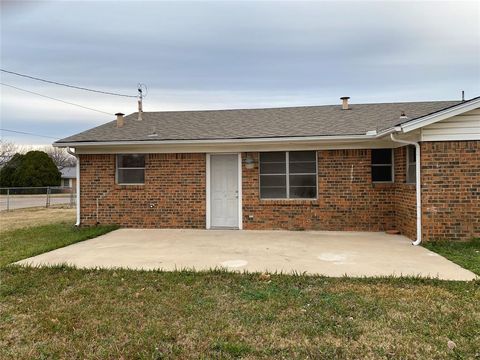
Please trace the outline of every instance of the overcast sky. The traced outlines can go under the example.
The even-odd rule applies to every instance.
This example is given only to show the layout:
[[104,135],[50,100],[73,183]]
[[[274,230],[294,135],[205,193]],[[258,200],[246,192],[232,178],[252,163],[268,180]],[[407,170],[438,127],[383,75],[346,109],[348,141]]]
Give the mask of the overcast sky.
[[[460,99],[460,90],[465,90],[467,98],[480,96],[480,2],[288,2],[116,2],[112,1],[58,2],[1,2],[1,68],[83,87],[136,95],[137,82],[148,84],[148,94],[144,103],[144,111],[240,108],[336,104],[341,96],[350,96],[353,103]],[[1,91],[1,127],[61,138],[114,119],[113,115],[102,114],[60,103],[0,85]],[[136,100],[68,89],[2,73],[0,82],[111,113],[136,111]],[[22,144],[49,144],[55,139],[18,135],[2,131],[2,138]]]

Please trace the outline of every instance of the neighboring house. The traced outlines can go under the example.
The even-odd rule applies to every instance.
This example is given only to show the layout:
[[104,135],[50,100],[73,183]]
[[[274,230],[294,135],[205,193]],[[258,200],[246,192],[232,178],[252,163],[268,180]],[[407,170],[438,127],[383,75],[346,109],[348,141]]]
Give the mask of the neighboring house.
[[[138,112],[125,117],[117,113],[117,120],[56,142],[54,146],[74,148],[78,157],[80,184],[78,222],[82,224],[115,223],[125,227],[172,228],[205,228],[370,231],[397,230],[413,239],[466,239],[480,235],[480,98],[463,101],[439,101],[348,105],[348,98],[342,98],[343,105],[208,111],[144,112],[139,120]],[[421,199],[415,195],[421,190]]]
[[59,169],[59,170],[61,174],[61,185],[62,187],[66,187],[74,189],[76,188],[76,167],[65,167],[61,169]]

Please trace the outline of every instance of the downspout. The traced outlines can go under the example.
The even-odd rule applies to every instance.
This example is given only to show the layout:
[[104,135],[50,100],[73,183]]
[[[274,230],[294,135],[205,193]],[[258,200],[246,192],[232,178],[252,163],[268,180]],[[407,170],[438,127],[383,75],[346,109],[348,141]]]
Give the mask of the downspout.
[[67,153],[68,153],[76,158],[76,216],[77,218],[75,226],[80,226],[80,161],[79,157],[76,153],[71,151],[70,147],[66,148]]
[[420,145],[418,142],[403,140],[401,140],[395,137],[394,133],[391,133],[390,136],[392,141],[403,144],[415,146],[416,154],[416,226],[417,237],[416,240],[412,242],[412,245],[418,246],[422,241],[422,232],[421,201],[421,175],[420,152]]

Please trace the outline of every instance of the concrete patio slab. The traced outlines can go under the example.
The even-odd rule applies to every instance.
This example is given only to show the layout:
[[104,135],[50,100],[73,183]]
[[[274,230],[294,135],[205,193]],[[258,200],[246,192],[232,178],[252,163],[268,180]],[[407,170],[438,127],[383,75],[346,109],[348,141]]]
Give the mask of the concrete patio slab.
[[216,268],[224,268],[235,271],[273,272],[318,274],[335,277],[347,275],[353,277],[376,276],[411,276],[434,277],[447,280],[475,280],[476,275],[437,254],[419,246],[412,246],[410,240],[403,236],[375,232],[277,231],[199,230],[147,229],[120,229],[99,237],[62,248],[17,262],[17,264],[38,266],[47,265],[69,264],[82,268],[115,268],[179,270],[184,269],[206,270]]

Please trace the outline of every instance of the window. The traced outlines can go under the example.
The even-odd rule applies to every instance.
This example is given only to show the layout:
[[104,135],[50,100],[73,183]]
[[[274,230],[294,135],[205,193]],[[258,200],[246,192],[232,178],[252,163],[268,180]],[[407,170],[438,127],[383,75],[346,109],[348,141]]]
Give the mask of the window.
[[416,183],[416,150],[415,146],[411,145],[409,145],[408,147],[407,145],[406,158],[406,182],[409,183]]
[[144,184],[145,176],[145,155],[137,154],[118,154],[116,160],[117,170],[116,175],[116,179],[118,184]]
[[316,198],[317,194],[317,163],[315,151],[298,151],[294,152],[270,152],[260,153],[260,197],[263,199],[292,199],[296,198],[300,199],[305,198],[309,199]]
[[371,172],[372,182],[393,182],[393,154],[392,149],[372,149],[371,154]]
[[63,181],[63,187],[70,187],[70,179],[62,179]]
[[287,198],[287,185],[286,152],[270,152],[268,153],[260,153],[260,198]]

